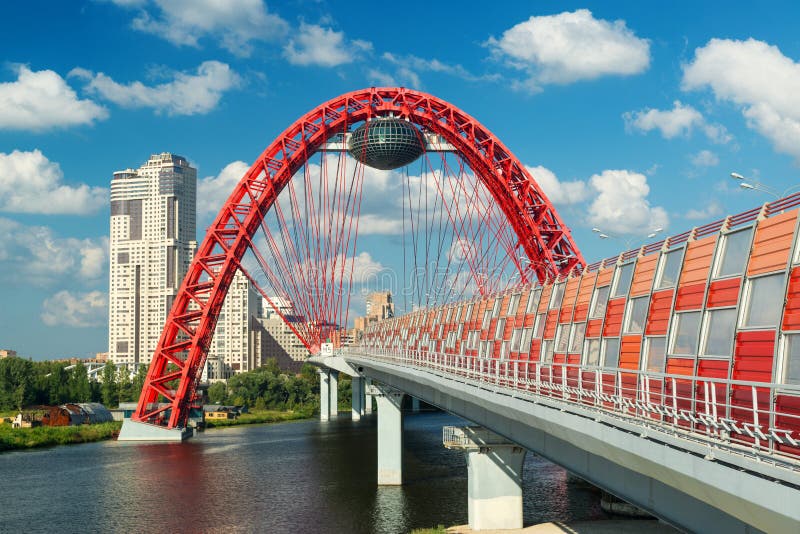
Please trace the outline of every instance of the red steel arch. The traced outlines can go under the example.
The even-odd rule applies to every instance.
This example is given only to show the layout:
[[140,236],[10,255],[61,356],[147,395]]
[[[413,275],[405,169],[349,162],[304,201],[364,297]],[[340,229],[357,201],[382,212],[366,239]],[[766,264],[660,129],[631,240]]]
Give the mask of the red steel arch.
[[[226,293],[242,258],[261,222],[283,188],[314,152],[333,135],[347,131],[350,125],[376,117],[389,115],[404,118],[442,137],[454,147],[486,187],[509,221],[540,282],[584,267],[584,261],[569,232],[545,194],[524,167],[502,143],[476,120],[449,103],[428,94],[403,88],[370,88],[341,95],[317,107],[295,122],[271,143],[238,183],[210,227],[191,264],[173,304],[149,369],[133,420],[158,424],[171,428],[185,426],[189,410]],[[160,396],[169,404],[160,408],[156,404]]]

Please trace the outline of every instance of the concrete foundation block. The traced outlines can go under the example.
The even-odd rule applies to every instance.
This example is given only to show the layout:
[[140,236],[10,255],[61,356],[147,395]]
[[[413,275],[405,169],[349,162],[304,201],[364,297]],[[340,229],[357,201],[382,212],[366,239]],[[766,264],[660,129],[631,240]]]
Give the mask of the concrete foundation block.
[[118,441],[135,441],[166,442],[180,442],[192,437],[193,433],[192,428],[180,428],[170,429],[150,424],[124,419],[122,428],[118,437]]

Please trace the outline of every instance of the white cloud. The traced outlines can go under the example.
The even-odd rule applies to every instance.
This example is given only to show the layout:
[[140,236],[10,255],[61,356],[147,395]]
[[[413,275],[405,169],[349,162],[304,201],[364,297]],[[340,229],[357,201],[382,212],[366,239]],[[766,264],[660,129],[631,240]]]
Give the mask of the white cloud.
[[650,49],[649,41],[638,37],[628,28],[624,20],[608,21],[594,18],[590,10],[582,9],[548,16],[535,16],[506,30],[499,39],[491,38],[487,43],[495,56],[528,73],[529,78],[517,84],[520,88],[537,91],[544,84],[566,84],[581,80],[593,79],[606,75],[631,75],[641,73],[649,67]]
[[694,60],[684,66],[682,89],[687,90],[710,88],[717,99],[730,102],[740,106],[748,126],[770,140],[777,151],[791,155],[800,161],[800,64],[783,54],[777,47],[751,38],[745,41],[721,39],[712,39],[703,47],[696,49]]
[[645,175],[626,170],[607,170],[592,176],[588,182],[597,194],[588,209],[588,223],[604,230],[620,234],[645,234],[657,227],[666,227],[668,223],[668,213],[661,207],[652,207],[647,199],[650,189]]
[[290,63],[303,66],[315,65],[326,67],[333,67],[354,61],[361,52],[372,49],[371,43],[360,40],[347,41],[343,32],[338,32],[332,29],[313,24],[302,23],[296,33],[284,47],[284,55]]
[[48,286],[57,282],[80,283],[96,282],[104,277],[107,265],[108,241],[106,237],[95,239],[82,239],[56,236],[51,228],[44,226],[28,226],[12,220],[0,217],[0,235],[5,236],[0,242],[0,271],[4,272],[3,282],[9,282]]
[[723,207],[716,201],[711,201],[708,205],[701,209],[691,209],[686,212],[683,217],[690,220],[708,220],[720,216],[723,212]]
[[723,125],[708,123],[701,113],[692,106],[683,104],[676,100],[671,110],[661,110],[650,108],[640,111],[623,113],[623,117],[627,131],[638,130],[645,133],[655,130],[659,130],[665,139],[671,139],[678,136],[689,136],[694,129],[699,129],[714,143],[728,143],[732,138]]
[[691,157],[692,164],[696,167],[710,167],[715,166],[719,164],[719,160],[718,156],[714,153],[708,150],[702,150]]
[[107,321],[108,296],[104,293],[99,291],[92,291],[84,293],[72,293],[63,289],[44,301],[42,307],[41,319],[48,326],[92,327],[101,326]]
[[417,73],[416,71],[441,73],[450,75],[468,81],[478,81],[497,80],[500,76],[496,74],[482,75],[476,75],[470,72],[459,64],[449,64],[436,59],[425,59],[412,55],[398,56],[387,52],[383,54],[382,58],[393,65],[398,66],[401,71]]
[[224,92],[239,85],[241,79],[227,64],[216,61],[205,61],[197,69],[196,74],[176,72],[172,81],[153,86],[147,86],[138,81],[127,84],[118,83],[104,73],[95,74],[85,69],[74,69],[69,75],[78,77],[87,81],[86,90],[126,108],[152,108],[159,112],[165,112],[170,115],[185,115],[204,114],[213,110],[218,104]]
[[569,205],[583,202],[588,196],[589,192],[586,183],[580,180],[565,182],[561,182],[552,171],[542,166],[531,167],[526,166],[527,169],[551,201],[556,204]]
[[33,71],[26,66],[16,66],[17,81],[0,83],[0,129],[41,131],[54,128],[90,124],[108,117],[108,111],[91,100],[79,99],[74,91],[59,74],[51,70]]
[[29,152],[16,150],[8,154],[0,152],[0,211],[19,213],[58,214],[83,214],[94,213],[107,203],[107,189],[82,184],[71,186],[62,183],[63,174],[58,163],[50,162],[38,149]]
[[[286,35],[288,28],[286,21],[279,16],[268,12],[263,0],[243,0],[231,1],[209,0],[152,0],[153,10],[141,10],[131,24],[134,29],[158,36],[176,45],[198,47],[200,40],[207,37],[217,40],[222,47],[237,55],[246,56],[252,52],[252,41],[279,41]],[[134,5],[141,2],[123,0],[115,2]]]
[[396,78],[390,74],[380,70],[376,69],[368,69],[367,74],[367,78],[370,83],[375,86],[381,87],[393,87],[397,85]]
[[235,186],[241,179],[248,170],[250,166],[243,161],[235,161],[225,166],[217,176],[209,176],[198,181],[197,202],[197,211],[198,215],[201,220],[211,217],[218,213],[226,199],[230,196]]

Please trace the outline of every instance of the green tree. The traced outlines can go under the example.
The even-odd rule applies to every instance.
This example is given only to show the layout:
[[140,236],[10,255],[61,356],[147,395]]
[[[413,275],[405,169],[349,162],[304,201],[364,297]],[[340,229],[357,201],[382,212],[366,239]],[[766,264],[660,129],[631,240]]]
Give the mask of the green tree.
[[86,367],[81,363],[79,361],[71,371],[68,378],[69,386],[69,398],[74,402],[90,402],[92,399],[92,392]]
[[5,358],[0,361],[0,409],[6,410],[19,409],[35,401],[36,395],[34,384],[34,366],[32,362],[19,358]]
[[104,405],[109,408],[116,407],[118,402],[117,370],[114,364],[109,363],[103,368],[102,379],[102,385],[101,389],[102,395],[102,401]]
[[123,402],[129,402],[133,401],[133,384],[129,373],[127,367],[120,367],[117,372],[117,393],[118,403]]
[[139,365],[137,369],[136,375],[134,377],[132,387],[133,397],[130,401],[137,401],[141,393],[147,375],[148,369],[147,365]]
[[209,400],[211,404],[225,404],[227,396],[227,388],[225,382],[215,382],[209,387],[207,392]]

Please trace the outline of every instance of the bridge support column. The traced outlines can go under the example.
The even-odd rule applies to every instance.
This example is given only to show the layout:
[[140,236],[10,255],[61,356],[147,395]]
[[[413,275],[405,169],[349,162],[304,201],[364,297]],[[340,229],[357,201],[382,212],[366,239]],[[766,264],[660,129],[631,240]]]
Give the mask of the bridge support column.
[[466,454],[468,469],[468,508],[469,526],[472,530],[519,529],[523,526],[522,490],[521,486],[523,462],[526,452],[523,448],[481,427],[445,427],[443,433],[443,441],[446,448],[463,450]]
[[378,454],[377,477],[378,485],[402,485],[402,445],[403,431],[402,404],[404,393],[387,386],[371,386],[371,391],[377,400],[378,418]]
[[414,397],[412,397],[412,407],[411,409],[413,413],[419,413],[420,409],[420,402],[418,398]]
[[330,370],[329,389],[329,410],[330,418],[334,419],[338,417],[338,382],[339,372],[334,370]]
[[318,371],[320,378],[320,421],[328,421],[330,417],[330,369],[319,368]]
[[352,407],[351,412],[352,416],[352,420],[356,421],[360,420],[364,412],[365,397],[364,392],[364,386],[365,378],[358,376],[354,376],[352,379],[352,401],[351,403]]
[[365,401],[364,410],[364,414],[371,414],[373,410],[373,396],[368,392],[371,390],[372,382],[370,378],[364,378],[364,387],[365,395],[364,399]]

